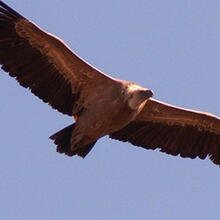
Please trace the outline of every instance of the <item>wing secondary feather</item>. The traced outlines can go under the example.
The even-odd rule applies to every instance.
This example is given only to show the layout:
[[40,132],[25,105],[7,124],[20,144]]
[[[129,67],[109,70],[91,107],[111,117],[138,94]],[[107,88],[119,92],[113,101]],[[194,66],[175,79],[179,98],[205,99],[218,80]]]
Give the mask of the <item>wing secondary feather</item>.
[[65,114],[73,115],[76,102],[82,103],[84,98],[91,94],[90,89],[97,87],[97,84],[104,84],[105,82],[110,80],[110,78],[88,64],[70,50],[68,46],[60,39],[42,30],[37,26],[16,12],[0,0],[0,64],[2,65],[2,69],[9,73],[9,75],[16,78],[16,79],[23,87],[28,88],[37,96],[45,102],[49,103],[52,107]]
[[220,165],[220,119],[214,115],[206,113],[180,108],[160,102],[153,99],[149,99],[145,106],[136,119],[125,127],[109,136],[112,138],[125,142],[129,142],[134,145],[142,147],[146,149],[155,149],[159,147],[160,151],[177,156],[179,153],[181,157],[186,157],[193,158],[198,157],[201,159],[205,159],[208,154],[214,163]]

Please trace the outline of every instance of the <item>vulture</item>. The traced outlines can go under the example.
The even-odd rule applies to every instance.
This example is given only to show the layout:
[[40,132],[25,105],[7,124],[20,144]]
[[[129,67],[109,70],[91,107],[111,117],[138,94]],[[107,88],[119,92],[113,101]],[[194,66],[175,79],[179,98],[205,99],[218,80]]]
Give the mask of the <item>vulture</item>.
[[0,64],[2,69],[17,80],[20,85],[31,90],[31,92],[55,109],[62,113],[74,117],[74,123],[54,134],[50,137],[57,146],[57,152],[72,156],[77,155],[83,158],[89,153],[99,138],[107,135],[111,138],[124,142],[129,142],[134,145],[147,149],[158,149],[162,152],[175,156],[180,155],[181,157],[206,159],[207,155],[215,164],[220,165],[220,118],[214,115],[208,113],[181,108],[153,99],[153,91],[142,87],[134,83],[113,78],[103,73],[86,62],[76,54],[59,38],[51,34],[46,32],[1,1],[0,2]]

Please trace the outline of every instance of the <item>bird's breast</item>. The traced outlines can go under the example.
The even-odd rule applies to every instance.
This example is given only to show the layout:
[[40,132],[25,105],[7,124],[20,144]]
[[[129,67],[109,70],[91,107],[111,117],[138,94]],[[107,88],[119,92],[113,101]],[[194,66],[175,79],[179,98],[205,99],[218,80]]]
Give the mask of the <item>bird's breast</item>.
[[123,94],[121,89],[116,88],[112,87],[112,88],[107,87],[101,89],[97,88],[93,93],[90,100],[87,99],[87,103],[83,112],[79,119],[80,119],[81,126],[86,126],[88,130],[100,136],[106,135],[118,130],[122,128],[132,121],[136,115],[136,111],[130,108],[126,99]]
[[135,116],[135,112],[127,105],[127,103],[119,99],[114,99],[116,100],[108,101],[104,100],[99,103],[98,105],[94,106],[94,110],[93,115],[94,123],[92,123],[92,125],[93,129],[98,130],[104,133],[103,135],[111,133],[120,129],[125,126],[131,121],[132,121]]

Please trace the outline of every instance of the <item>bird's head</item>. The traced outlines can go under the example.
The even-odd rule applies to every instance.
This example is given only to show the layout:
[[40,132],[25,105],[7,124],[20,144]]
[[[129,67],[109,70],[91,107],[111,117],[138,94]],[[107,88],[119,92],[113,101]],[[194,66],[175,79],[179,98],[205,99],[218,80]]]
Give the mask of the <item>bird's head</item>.
[[128,105],[129,103],[130,108],[134,109],[135,110],[139,109],[147,100],[148,99],[153,96],[153,91],[151,90],[139,87],[138,87],[134,89],[129,92]]

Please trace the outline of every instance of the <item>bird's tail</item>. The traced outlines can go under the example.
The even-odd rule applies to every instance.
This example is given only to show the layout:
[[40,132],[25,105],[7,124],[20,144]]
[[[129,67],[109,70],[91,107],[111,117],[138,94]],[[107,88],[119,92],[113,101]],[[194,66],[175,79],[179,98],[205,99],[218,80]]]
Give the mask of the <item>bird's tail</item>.
[[54,140],[54,142],[57,146],[57,152],[67,154],[65,155],[72,156],[77,155],[84,158],[90,151],[93,147],[95,145],[96,141],[93,142],[87,145],[73,151],[71,148],[71,136],[73,131],[75,127],[75,123],[61,130],[49,137],[50,139]]

